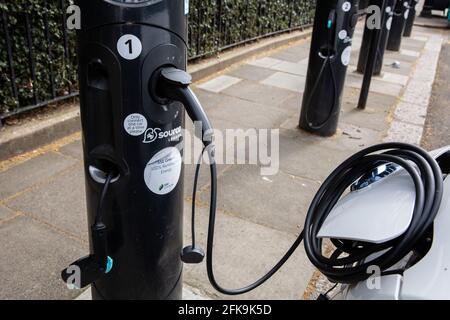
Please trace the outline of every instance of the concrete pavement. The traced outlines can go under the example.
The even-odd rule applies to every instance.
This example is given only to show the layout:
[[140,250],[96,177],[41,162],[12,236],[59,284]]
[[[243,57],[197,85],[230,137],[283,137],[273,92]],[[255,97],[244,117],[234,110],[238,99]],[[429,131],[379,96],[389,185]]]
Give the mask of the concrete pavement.
[[[195,83],[194,88],[216,128],[280,128],[280,172],[274,176],[261,176],[257,165],[220,165],[215,265],[219,280],[226,287],[238,287],[249,284],[271,268],[285,252],[302,228],[308,206],[321,181],[344,159],[360,149],[389,138],[407,139],[412,126],[420,128],[421,124],[411,123],[396,114],[396,109],[408,87],[420,74],[414,72],[421,58],[433,59],[435,55],[429,53],[443,37],[434,30],[415,28],[412,38],[405,39],[400,53],[387,52],[385,64],[401,61],[401,69],[395,69],[385,66],[383,76],[374,78],[367,109],[363,111],[355,110],[362,75],[354,73],[363,27],[359,25],[355,37],[353,58],[348,73],[338,134],[330,138],[312,136],[297,129],[300,105],[306,77],[309,41],[297,42],[241,63],[221,73]],[[0,299],[73,299],[82,292],[67,290],[59,277],[60,269],[88,252],[81,142],[79,133],[59,140],[49,145],[0,163],[0,282]],[[253,292],[237,298],[278,299],[310,298],[318,278],[301,248],[275,277]],[[226,298],[214,291],[207,280],[205,265],[185,267],[184,282],[200,295],[213,298]],[[208,177],[200,179],[197,236],[201,244],[205,244],[209,187]],[[190,203],[194,166],[186,165],[185,229],[189,231]],[[431,82],[415,94],[422,97],[433,79],[419,80]],[[401,124],[393,134],[391,123]],[[186,243],[191,237],[185,231]]]

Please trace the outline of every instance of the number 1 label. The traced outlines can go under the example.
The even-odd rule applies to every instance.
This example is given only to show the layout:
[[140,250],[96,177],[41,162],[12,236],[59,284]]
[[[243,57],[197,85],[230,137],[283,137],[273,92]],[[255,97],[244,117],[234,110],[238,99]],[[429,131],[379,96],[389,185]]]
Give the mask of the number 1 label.
[[141,55],[142,51],[142,43],[139,38],[136,37],[136,36],[129,34],[128,34],[121,36],[117,43],[117,49],[121,57],[122,57],[127,60],[133,60],[137,58]]

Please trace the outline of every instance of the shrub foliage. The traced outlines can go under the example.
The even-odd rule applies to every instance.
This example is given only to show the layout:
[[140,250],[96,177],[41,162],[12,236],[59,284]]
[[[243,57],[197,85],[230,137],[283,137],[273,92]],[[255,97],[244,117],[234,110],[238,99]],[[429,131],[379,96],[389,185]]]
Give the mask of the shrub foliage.
[[[71,91],[76,89],[77,82],[75,44],[75,32],[65,32],[65,9],[70,3],[66,0],[1,0],[0,5],[0,28],[2,35],[0,39],[0,114],[66,95]],[[312,23],[315,1],[311,0],[190,0],[189,43],[189,57],[197,58],[213,54],[225,48],[266,35],[303,26]],[[17,91],[15,95],[12,84],[12,75],[9,65],[6,29],[9,35],[15,81]]]

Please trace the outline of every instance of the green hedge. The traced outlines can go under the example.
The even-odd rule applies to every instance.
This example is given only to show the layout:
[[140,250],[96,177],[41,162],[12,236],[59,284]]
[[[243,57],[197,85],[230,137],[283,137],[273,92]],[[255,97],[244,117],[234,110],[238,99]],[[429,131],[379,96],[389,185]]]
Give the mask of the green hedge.
[[[70,90],[76,90],[77,80],[74,32],[69,32],[65,40],[63,29],[63,12],[61,2],[67,6],[70,1],[52,0],[8,0],[0,2],[0,11],[2,35],[0,39],[0,114],[35,104],[34,92],[40,102],[52,99],[51,74],[50,70],[53,70],[54,93],[57,97],[67,95]],[[291,29],[312,23],[315,0],[190,0],[189,40],[190,44],[189,54],[192,59],[211,54],[229,46],[279,31]],[[5,15],[12,45],[13,61],[19,99],[14,98],[8,61],[6,39],[3,30]],[[26,24],[26,14],[29,18],[32,35],[32,53],[35,63],[36,82],[32,80]],[[46,21],[51,41],[46,41]],[[67,51],[64,45],[66,39]]]

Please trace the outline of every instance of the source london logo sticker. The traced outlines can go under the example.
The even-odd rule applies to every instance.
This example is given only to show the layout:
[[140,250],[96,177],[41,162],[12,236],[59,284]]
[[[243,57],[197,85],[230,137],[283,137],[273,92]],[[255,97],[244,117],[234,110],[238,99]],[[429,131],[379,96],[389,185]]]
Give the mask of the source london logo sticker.
[[179,127],[171,130],[163,131],[161,129],[157,128],[150,128],[145,131],[143,143],[149,144],[159,139],[163,139],[167,138],[171,141],[178,141],[182,134],[182,130],[181,126]]

